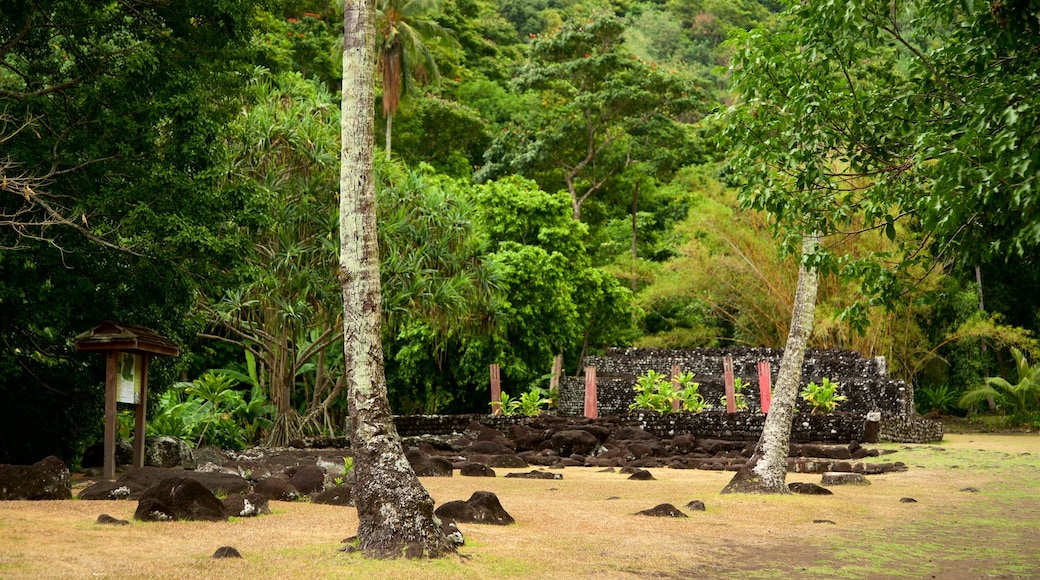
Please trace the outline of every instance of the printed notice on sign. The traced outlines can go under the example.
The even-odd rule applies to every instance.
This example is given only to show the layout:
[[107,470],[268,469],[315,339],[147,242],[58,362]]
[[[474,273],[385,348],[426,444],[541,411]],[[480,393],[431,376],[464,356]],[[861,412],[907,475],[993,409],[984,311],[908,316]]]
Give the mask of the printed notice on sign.
[[118,402],[123,403],[135,404],[140,404],[140,389],[142,377],[142,356],[124,352],[119,354],[118,393]]

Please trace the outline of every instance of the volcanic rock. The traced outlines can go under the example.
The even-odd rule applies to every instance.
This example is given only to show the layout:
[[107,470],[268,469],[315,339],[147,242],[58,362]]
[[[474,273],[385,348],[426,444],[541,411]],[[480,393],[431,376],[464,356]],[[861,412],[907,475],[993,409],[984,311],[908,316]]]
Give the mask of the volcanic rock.
[[0,464],[0,500],[62,500],[71,498],[71,474],[65,463],[56,457],[49,456],[30,466]]
[[505,511],[496,495],[492,492],[482,491],[475,491],[467,501],[450,501],[435,509],[435,515],[443,521],[450,521],[464,523],[473,523],[499,525],[508,525],[515,522],[514,518]]
[[254,485],[254,492],[262,495],[266,497],[270,500],[281,501],[295,501],[299,496],[299,491],[286,480],[279,477],[270,477]]
[[649,509],[638,512],[634,515],[640,515],[658,517],[688,518],[687,515],[671,504],[667,503],[663,503]]
[[792,493],[811,495],[833,495],[833,492],[819,485],[812,483],[794,482],[787,485]]
[[316,465],[306,465],[293,470],[289,479],[289,483],[294,486],[301,495],[306,495],[324,490],[326,481],[326,475],[324,471]]
[[166,520],[166,519],[200,521],[227,521],[227,515],[223,505],[212,492],[196,480],[184,477],[172,477],[161,481],[143,493],[134,518],[145,521]]
[[231,494],[221,501],[228,516],[239,517],[252,517],[263,515],[270,514],[269,499],[265,496],[256,492],[245,494],[237,493]]

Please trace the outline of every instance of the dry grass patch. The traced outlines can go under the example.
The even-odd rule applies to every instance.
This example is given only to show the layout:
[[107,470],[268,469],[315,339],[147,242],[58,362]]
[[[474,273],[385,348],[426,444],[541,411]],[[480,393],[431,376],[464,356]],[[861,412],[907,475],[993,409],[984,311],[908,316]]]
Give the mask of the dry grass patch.
[[[374,578],[600,578],[837,577],[860,578],[938,575],[943,578],[958,573],[1040,576],[1040,565],[1033,556],[1040,548],[1040,504],[1034,495],[1040,472],[1040,436],[952,435],[941,445],[888,446],[898,451],[878,460],[906,462],[909,472],[872,476],[870,486],[834,487],[835,496],[719,496],[731,473],[688,470],[654,469],[655,481],[630,481],[621,473],[603,473],[597,468],[566,468],[562,480],[485,478],[426,478],[422,480],[438,503],[467,498],[476,490],[493,491],[518,524],[505,527],[461,524],[467,543],[458,556],[435,561],[374,562],[338,552],[342,539],[356,532],[356,513],[352,508],[272,501],[273,515],[221,523],[175,522],[104,526],[93,523],[100,513],[130,520],[137,502],[113,501],[7,502],[0,504],[0,577],[243,578],[369,577]],[[634,512],[669,502],[691,516],[684,519],[641,517]],[[240,560],[212,560],[213,551],[224,545],[235,546],[244,557]],[[704,500],[708,511],[694,513],[684,507],[691,500]],[[788,481],[819,482],[819,475],[791,474]],[[979,493],[960,492],[964,487],[977,487]],[[900,503],[902,497],[913,497],[918,503]]]

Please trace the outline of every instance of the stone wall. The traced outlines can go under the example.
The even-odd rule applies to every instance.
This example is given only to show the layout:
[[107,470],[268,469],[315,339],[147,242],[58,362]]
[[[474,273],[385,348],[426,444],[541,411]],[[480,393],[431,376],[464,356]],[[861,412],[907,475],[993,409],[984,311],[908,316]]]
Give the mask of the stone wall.
[[941,441],[943,437],[943,424],[939,421],[926,420],[916,416],[888,417],[882,416],[879,427],[879,440],[884,441],[891,441],[907,443],[927,443]]
[[[605,356],[585,358],[585,366],[596,367],[598,408],[601,415],[625,413],[634,399],[632,387],[636,379],[651,369],[669,375],[674,364],[685,372],[692,372],[707,403],[717,406],[725,406],[719,401],[725,394],[723,375],[723,358],[728,355],[733,357],[734,375],[750,386],[743,392],[751,410],[760,410],[757,367],[758,361],[769,361],[771,368],[771,380],[775,384],[783,349],[753,348],[715,349],[706,348],[685,350],[641,349],[612,350]],[[801,385],[811,382],[821,383],[824,377],[842,383],[838,393],[849,399],[841,404],[840,410],[863,413],[874,411],[893,416],[912,415],[914,411],[912,387],[906,383],[889,379],[883,358],[866,359],[851,351],[808,349],[803,365]],[[584,408],[584,377],[562,377],[558,402],[560,413],[566,416],[581,416]],[[812,410],[799,399],[798,407],[801,412]]]
[[[709,404],[724,409],[723,357],[733,356],[734,375],[750,386],[743,393],[751,412],[729,415],[719,409],[678,420],[674,427],[699,437],[714,437],[730,439],[758,439],[765,416],[757,412],[760,408],[757,368],[758,361],[769,361],[771,368],[771,381],[775,384],[783,351],[779,349],[755,348],[709,349],[683,350],[636,349],[612,350],[602,357],[588,357],[584,365],[596,367],[598,414],[602,416],[627,414],[634,399],[633,385],[637,377],[651,369],[667,375],[675,364],[684,372],[692,372],[702,395]],[[942,423],[915,417],[912,385],[888,377],[883,357],[867,359],[851,351],[809,349],[804,359],[801,386],[827,378],[840,382],[839,394],[848,397],[839,407],[840,412],[819,416],[811,414],[811,408],[799,399],[792,434],[794,440],[844,441],[861,440],[867,413],[878,413],[880,417],[879,435],[882,440],[905,442],[937,441],[942,439]],[[562,416],[580,416],[584,414],[584,377],[562,377],[557,408]],[[831,420],[833,424],[817,425],[818,417],[845,417]],[[659,429],[656,418],[647,429]],[[666,415],[659,419],[669,422],[674,415]]]
[[[654,412],[635,412],[603,418],[603,422],[621,426],[638,426],[658,437],[668,438],[684,434],[692,434],[699,438],[741,441],[757,441],[767,416],[760,413],[727,413],[723,410],[712,410],[696,414],[690,413],[659,414]],[[419,437],[423,435],[444,436],[463,433],[472,421],[506,432],[511,425],[531,423],[534,419],[523,417],[497,417],[489,415],[447,415],[425,416],[395,416],[395,424],[401,437]],[[792,428],[792,441],[799,442],[846,443],[853,440],[863,441],[865,417],[850,413],[815,414],[796,415]]]
[[[757,441],[767,416],[761,413],[749,412],[727,413],[723,410],[710,410],[698,414],[678,413],[661,415],[653,412],[636,412],[610,416],[603,415],[604,420],[620,426],[639,426],[660,438],[669,438],[687,433],[703,439],[718,439],[740,441]],[[847,443],[851,441],[867,442],[870,438],[867,432],[868,419],[863,413],[838,412],[825,414],[798,413],[792,425],[792,442]],[[488,415],[428,415],[395,416],[395,424],[401,437],[420,437],[424,435],[445,436],[463,433],[472,421],[504,432],[512,425],[529,423],[533,419],[525,417],[499,417]],[[923,443],[939,441],[944,437],[942,423],[911,416],[899,417],[881,415],[878,428],[878,440],[911,443]],[[339,446],[349,445],[345,439]],[[324,446],[338,446],[326,443]]]

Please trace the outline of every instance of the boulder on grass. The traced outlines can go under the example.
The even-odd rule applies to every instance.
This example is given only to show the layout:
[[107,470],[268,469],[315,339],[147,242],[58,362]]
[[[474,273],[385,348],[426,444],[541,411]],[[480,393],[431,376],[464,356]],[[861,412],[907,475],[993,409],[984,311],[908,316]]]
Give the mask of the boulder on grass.
[[299,497],[299,493],[297,489],[284,479],[277,477],[270,477],[255,484],[253,491],[275,501],[294,501]]
[[688,518],[688,516],[670,503],[664,503],[649,509],[638,512],[634,515],[640,515],[656,517]]
[[833,495],[833,492],[819,485],[813,483],[793,482],[787,485],[792,493],[811,495]]
[[143,493],[134,517],[139,520],[146,521],[186,520],[191,521],[226,521],[228,517],[223,504],[212,492],[199,482],[185,477],[172,477],[161,481]]
[[479,463],[472,463],[466,462],[460,469],[460,475],[474,477],[496,477],[495,471],[489,466]]
[[180,470],[146,466],[139,468],[132,468],[123,473],[114,481],[105,480],[96,482],[79,493],[78,498],[86,500],[140,499],[144,491],[155,485],[164,479],[177,476],[186,477],[196,480],[215,494],[224,493],[246,493],[249,488],[249,482],[237,475],[218,472],[187,472]]
[[71,498],[71,474],[65,463],[56,457],[50,456],[30,466],[0,464],[0,500],[62,500]]
[[453,467],[450,461],[442,457],[432,456],[428,455],[417,448],[409,448],[405,454],[416,475],[420,477],[452,477]]
[[862,473],[838,472],[827,472],[822,475],[821,485],[825,486],[832,485],[870,485],[869,481]]
[[269,500],[266,496],[256,493],[243,494],[239,493],[235,493],[226,497],[222,502],[226,512],[229,516],[236,517],[252,517],[263,515],[270,514]]
[[310,496],[312,503],[319,504],[346,506],[354,506],[354,502],[351,495],[352,485],[340,485],[338,486],[333,486],[323,491],[312,493]]
[[289,483],[295,487],[301,495],[308,495],[315,492],[319,492],[324,490],[326,482],[326,475],[324,471],[316,465],[304,465],[293,471],[289,479]]
[[443,521],[499,525],[509,525],[515,522],[514,518],[505,511],[496,495],[492,492],[482,491],[475,491],[467,501],[453,501],[445,503],[435,510],[435,515]]

